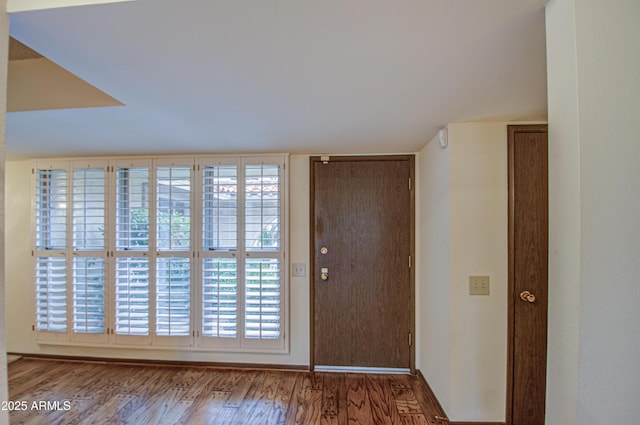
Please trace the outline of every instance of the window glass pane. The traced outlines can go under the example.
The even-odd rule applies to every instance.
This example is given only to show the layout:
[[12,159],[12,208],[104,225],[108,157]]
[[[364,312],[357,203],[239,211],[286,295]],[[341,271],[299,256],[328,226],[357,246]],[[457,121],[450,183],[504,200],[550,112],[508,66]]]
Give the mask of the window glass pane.
[[67,174],[65,169],[58,169],[56,170],[37,170],[36,183],[36,248],[40,250],[55,249],[65,249],[66,245],[67,190]]
[[247,165],[245,171],[245,238],[247,250],[278,250],[280,246],[280,183],[279,178],[280,166],[276,164],[263,164],[261,165]]
[[211,251],[216,250],[235,250],[237,245],[237,168],[234,164],[221,166],[204,166],[203,171],[202,193],[203,199],[203,221],[202,225],[203,249]]
[[137,167],[133,168],[118,168],[116,174],[116,249],[120,251],[127,250],[147,250],[149,245],[149,171],[147,167]]
[[202,291],[202,335],[210,337],[236,337],[237,333],[237,263],[235,259],[204,258],[203,262]]
[[55,332],[67,332],[66,274],[66,259],[62,257],[37,257],[36,262],[36,327],[38,331]]
[[162,336],[190,336],[190,258],[177,258],[157,258],[156,308],[156,334]]
[[73,258],[73,328],[75,333],[83,333],[104,334],[104,259],[98,258]]
[[157,168],[157,248],[161,250],[179,250],[183,251],[190,250],[190,166],[162,166]]
[[116,298],[115,302],[116,308],[116,333],[120,335],[149,335],[149,262],[147,258],[139,258],[117,258],[116,265]]
[[100,168],[80,168],[73,171],[73,248],[79,250],[100,250],[104,249],[105,199],[105,190],[104,169]]
[[245,277],[245,338],[274,339],[280,337],[280,308],[281,304],[280,283],[280,259],[247,259]]

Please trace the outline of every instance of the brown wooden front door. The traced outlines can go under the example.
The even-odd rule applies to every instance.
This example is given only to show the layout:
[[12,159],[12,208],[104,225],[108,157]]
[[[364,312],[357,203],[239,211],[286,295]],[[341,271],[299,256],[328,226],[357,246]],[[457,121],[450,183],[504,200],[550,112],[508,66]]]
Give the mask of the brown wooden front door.
[[413,251],[414,200],[412,183],[414,164],[414,156],[396,156],[392,157],[334,157],[325,162],[318,157],[311,158],[312,292],[312,366],[327,366],[399,368],[413,369],[413,350],[410,339],[414,324],[412,255]]
[[547,323],[548,287],[548,206],[547,125],[535,126],[508,126],[509,186],[509,347],[507,423],[511,425],[543,425],[545,419]]

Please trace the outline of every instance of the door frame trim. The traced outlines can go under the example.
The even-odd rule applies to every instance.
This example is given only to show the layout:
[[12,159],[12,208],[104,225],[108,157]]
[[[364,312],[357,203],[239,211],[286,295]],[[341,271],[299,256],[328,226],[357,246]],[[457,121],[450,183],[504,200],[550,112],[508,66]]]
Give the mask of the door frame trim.
[[410,348],[410,364],[409,369],[411,373],[415,375],[415,348],[416,344],[415,321],[415,271],[416,267],[415,242],[415,188],[416,184],[415,173],[415,155],[409,154],[407,155],[378,155],[356,156],[310,156],[309,169],[309,182],[310,186],[309,205],[309,234],[310,248],[309,252],[310,318],[310,340],[309,367],[311,371],[315,371],[315,311],[314,307],[315,289],[315,252],[315,227],[314,223],[315,211],[315,164],[326,161],[328,157],[330,161],[354,162],[363,161],[409,161],[409,174],[412,182],[410,193],[410,253],[412,260],[412,266],[409,274],[410,282],[410,331],[412,335],[412,342]]
[[514,361],[515,330],[514,326],[515,310],[515,263],[515,246],[514,223],[515,193],[514,189],[515,179],[515,151],[514,147],[516,134],[521,132],[530,133],[548,133],[548,124],[533,124],[531,125],[508,125],[507,149],[508,175],[508,262],[507,327],[507,362],[506,409],[505,420],[507,425],[511,425],[513,421]]

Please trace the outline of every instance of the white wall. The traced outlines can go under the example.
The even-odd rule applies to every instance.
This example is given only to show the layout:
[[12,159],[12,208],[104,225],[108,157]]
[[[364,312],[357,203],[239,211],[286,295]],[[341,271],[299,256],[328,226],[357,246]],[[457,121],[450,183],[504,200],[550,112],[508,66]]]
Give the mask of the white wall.
[[[507,123],[462,123],[449,125],[449,147],[443,151],[434,139],[419,153],[419,200],[417,216],[419,274],[417,281],[420,338],[417,363],[452,421],[504,421],[506,396],[507,278]],[[467,278],[471,275],[489,275],[491,280],[491,294],[487,296],[469,296]]]
[[579,330],[580,288],[580,155],[577,100],[577,69],[573,1],[550,1],[546,11],[549,115],[549,299],[548,326],[547,409],[547,423],[561,425],[576,424]]
[[[569,200],[550,204],[550,217],[560,217],[567,203],[572,211],[579,210],[564,220],[558,219],[555,228],[559,228],[572,218],[580,225],[578,269],[573,260],[550,271],[555,293],[561,293],[561,287],[571,290],[579,282],[572,296],[580,298],[578,308],[569,302],[569,309],[557,302],[549,314],[558,319],[550,324],[550,333],[561,335],[567,322],[579,332],[566,341],[558,340],[558,347],[549,353],[549,364],[562,364],[571,361],[564,353],[574,356],[578,344],[576,372],[554,377],[548,391],[548,424],[565,424],[564,403],[575,411],[575,423],[588,425],[605,423],[636,424],[640,415],[640,361],[640,262],[637,255],[640,250],[640,151],[640,52],[638,48],[640,1],[553,0],[547,8],[548,44],[565,43],[566,56],[553,56],[554,51],[549,48],[549,56],[554,59],[548,69],[549,77],[561,82],[575,68],[576,91],[549,91],[550,144],[562,144],[573,161],[578,160],[578,171],[571,161],[567,170],[563,157],[550,157],[550,169],[560,180],[569,182],[559,195],[568,196]],[[562,243],[550,241],[550,252],[562,250]],[[562,26],[575,21],[575,30]],[[579,198],[572,197],[573,191],[579,191]],[[558,391],[559,386],[566,389],[564,395]]]
[[416,366],[423,374],[446,412],[450,412],[451,400],[450,394],[451,388],[450,364],[451,348],[451,293],[450,288],[451,270],[450,247],[450,214],[451,210],[450,191],[450,149],[440,149],[438,141],[434,139],[417,155],[416,166],[417,185],[416,190],[416,304]]
[[[451,353],[452,393],[451,419],[461,421],[503,421],[505,416],[506,382],[507,239],[507,128],[505,123],[489,123],[485,124],[455,124],[449,126],[449,148],[451,152],[451,307],[452,340]],[[470,296],[468,292],[468,275],[489,275],[491,280],[491,296]]]
[[[9,20],[6,11],[6,0],[0,0],[0,52],[4,52],[0,57],[0,204],[4,202],[5,162],[5,139],[6,117],[6,102],[7,92],[6,88],[8,57],[6,53],[8,50]],[[0,209],[0,296],[3,301],[0,301],[0,401],[8,401],[7,379],[6,346],[6,318],[5,307],[6,303],[5,288],[5,266],[4,262],[5,242],[5,222],[4,211]],[[4,424],[8,423],[8,413],[4,410],[0,410],[0,424]]]
[[[290,278],[289,305],[291,312],[289,339],[290,354],[261,354],[209,353],[167,350],[141,350],[98,348],[79,348],[37,344],[32,338],[33,315],[31,306],[32,284],[30,268],[29,213],[31,168],[29,161],[11,161],[7,163],[6,206],[7,225],[6,236],[11,248],[5,253],[8,266],[6,296],[11,301],[7,306],[7,348],[9,352],[107,357],[142,358],[157,360],[178,360],[220,362],[278,364],[300,366],[307,366],[309,362],[309,276]],[[308,263],[309,253],[309,179],[308,172],[309,156],[293,154],[290,158],[290,246],[289,253],[291,262]]]
[[576,23],[578,71],[578,107],[580,118],[581,194],[581,247],[580,338],[577,423],[586,425],[608,423],[637,424],[640,417],[640,239],[640,50],[638,42],[640,38],[640,3],[636,0],[618,0],[614,1],[576,0]]

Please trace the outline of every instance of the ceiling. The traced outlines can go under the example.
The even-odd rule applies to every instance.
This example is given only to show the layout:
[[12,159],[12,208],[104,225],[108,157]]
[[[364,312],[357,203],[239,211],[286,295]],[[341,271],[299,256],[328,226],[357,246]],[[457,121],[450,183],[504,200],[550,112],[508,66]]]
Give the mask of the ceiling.
[[544,12],[545,0],[261,0],[140,0],[127,2],[11,13],[10,35],[118,101],[122,106],[53,109],[7,113],[7,153],[10,159],[39,156],[137,154],[282,152],[342,154],[347,153],[401,153],[418,151],[449,122],[546,119],[546,78]]

